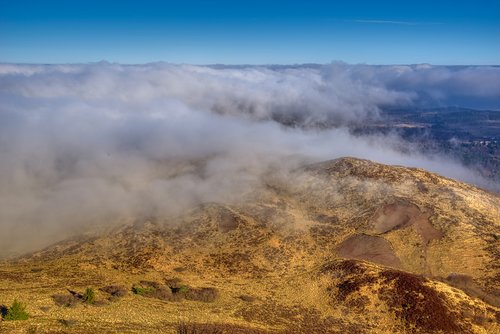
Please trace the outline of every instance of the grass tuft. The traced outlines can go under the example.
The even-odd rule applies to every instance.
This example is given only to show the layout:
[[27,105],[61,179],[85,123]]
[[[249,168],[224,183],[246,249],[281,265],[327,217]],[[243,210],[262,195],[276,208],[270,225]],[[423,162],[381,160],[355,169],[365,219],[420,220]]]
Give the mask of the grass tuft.
[[93,289],[88,287],[85,291],[83,295],[82,300],[85,303],[90,304],[94,304],[95,302],[95,293]]

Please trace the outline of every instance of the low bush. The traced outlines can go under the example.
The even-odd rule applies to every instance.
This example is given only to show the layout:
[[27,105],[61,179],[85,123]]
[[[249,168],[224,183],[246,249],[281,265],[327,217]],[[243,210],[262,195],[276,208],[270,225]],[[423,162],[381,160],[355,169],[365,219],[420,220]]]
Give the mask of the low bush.
[[15,299],[12,305],[7,311],[3,319],[7,321],[18,320],[26,320],[29,318],[29,314],[26,312],[25,305],[20,302],[16,300]]
[[134,294],[146,296],[152,295],[155,291],[156,289],[152,287],[134,286],[132,287],[132,291]]

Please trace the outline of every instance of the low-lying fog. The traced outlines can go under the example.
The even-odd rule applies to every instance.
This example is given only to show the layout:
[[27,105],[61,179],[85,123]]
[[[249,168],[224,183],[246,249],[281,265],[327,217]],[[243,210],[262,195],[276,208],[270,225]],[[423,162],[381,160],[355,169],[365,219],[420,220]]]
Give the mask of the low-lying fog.
[[201,202],[214,201],[230,202],[257,186],[261,175],[274,168],[293,168],[302,164],[348,156],[370,159],[385,163],[421,167],[451,177],[485,186],[486,182],[473,171],[444,156],[425,156],[396,135],[354,136],[349,133],[350,126],[368,123],[380,117],[381,109],[391,107],[434,106],[460,105],[479,108],[500,106],[500,67],[482,67],[388,66],[349,65],[341,63],[313,66],[236,67],[176,65],[161,63],[142,65],[125,65],[98,63],[83,65],[0,65],[0,255],[39,248],[78,231],[87,224],[112,222],[122,218],[156,215],[174,215]]

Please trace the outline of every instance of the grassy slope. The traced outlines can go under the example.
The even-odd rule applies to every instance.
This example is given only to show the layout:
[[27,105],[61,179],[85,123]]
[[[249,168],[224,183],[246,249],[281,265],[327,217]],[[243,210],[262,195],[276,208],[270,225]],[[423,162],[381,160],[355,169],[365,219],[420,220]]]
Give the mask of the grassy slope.
[[[27,304],[31,320],[19,322],[0,322],[0,332],[67,333],[105,332],[114,333],[175,333],[176,324],[183,321],[232,325],[228,333],[253,331],[310,333],[365,332],[369,333],[430,332],[439,330],[424,313],[416,320],[404,313],[405,307],[416,314],[419,307],[429,305],[411,296],[430,294],[438,301],[431,305],[448,314],[448,326],[440,329],[451,332],[494,333],[498,328],[498,245],[500,233],[499,196],[421,170],[385,166],[361,160],[348,158],[311,166],[284,176],[270,175],[263,187],[241,205],[204,204],[176,220],[163,221],[155,219],[132,223],[97,236],[66,241],[14,262],[0,264],[0,303],[10,304],[15,297]],[[216,287],[220,297],[213,303],[194,301],[166,301],[130,294],[121,299],[110,302],[107,294],[97,291],[99,306],[79,304],[72,308],[56,306],[50,296],[70,289],[82,292],[88,286],[96,288],[119,283],[129,288],[143,279],[162,283],[175,276],[191,287]],[[398,269],[415,275],[407,277],[370,262],[355,261],[354,271],[338,258],[339,246],[355,234],[388,240],[389,249],[399,260]],[[417,218],[382,232],[376,225],[381,213],[394,203]],[[427,221],[441,235],[433,239],[426,238],[417,222],[421,212],[429,212]],[[354,257],[376,262],[378,258],[366,252]],[[446,279],[451,273],[459,273],[459,280]],[[241,295],[254,297],[254,301],[242,300]],[[409,294],[397,287],[408,285]]]

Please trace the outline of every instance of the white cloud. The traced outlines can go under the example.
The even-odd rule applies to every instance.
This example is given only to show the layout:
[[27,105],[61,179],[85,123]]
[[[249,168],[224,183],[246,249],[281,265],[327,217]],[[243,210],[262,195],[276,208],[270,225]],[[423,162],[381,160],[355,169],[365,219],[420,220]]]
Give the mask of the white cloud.
[[498,69],[470,68],[455,70],[430,67],[377,67],[337,64],[315,67],[276,67],[218,68],[163,64],[133,66],[99,63],[87,65],[0,65],[0,229],[9,233],[0,233],[0,251],[37,247],[70,233],[89,223],[98,223],[139,216],[176,214],[200,202],[213,201],[230,202],[254,188],[270,167],[291,168],[303,163],[336,158],[342,156],[354,156],[390,163],[426,168],[446,175],[476,182],[472,172],[454,162],[435,157],[429,158],[417,153],[403,154],[396,149],[400,139],[394,136],[356,137],[349,134],[346,125],[365,122],[377,117],[381,106],[406,106],[419,103],[422,96],[428,99],[430,87],[435,87],[441,100],[451,99],[461,88],[468,97],[497,99],[500,93],[482,85],[478,78],[485,78],[488,85],[498,81]]

